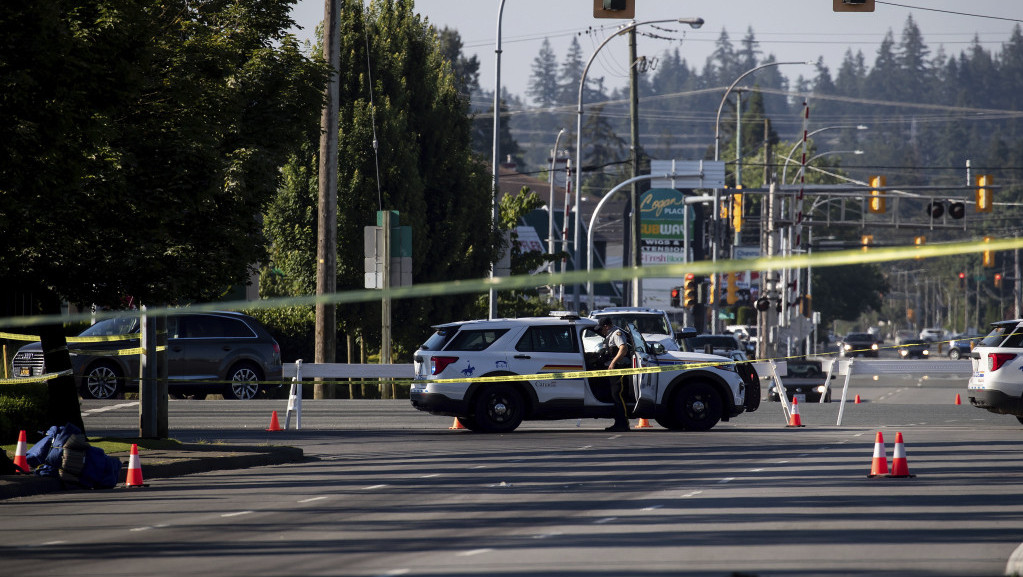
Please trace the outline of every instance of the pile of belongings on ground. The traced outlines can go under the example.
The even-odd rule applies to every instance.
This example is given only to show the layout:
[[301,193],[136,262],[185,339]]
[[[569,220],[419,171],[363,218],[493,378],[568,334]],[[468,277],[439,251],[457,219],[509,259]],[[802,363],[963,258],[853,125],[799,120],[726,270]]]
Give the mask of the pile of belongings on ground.
[[53,426],[49,428],[44,437],[27,452],[26,459],[37,475],[43,476],[58,477],[62,482],[95,489],[114,488],[118,482],[122,464],[120,460],[106,455],[102,449],[90,446],[84,433],[71,422],[63,426]]

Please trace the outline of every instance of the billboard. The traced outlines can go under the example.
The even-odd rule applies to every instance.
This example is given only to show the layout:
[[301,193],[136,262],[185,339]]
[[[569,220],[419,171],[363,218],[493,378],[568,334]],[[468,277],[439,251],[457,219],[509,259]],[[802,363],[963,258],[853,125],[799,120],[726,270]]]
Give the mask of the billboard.
[[683,263],[691,260],[685,252],[685,236],[688,231],[691,250],[694,227],[694,214],[691,208],[686,205],[683,193],[675,189],[651,189],[642,195],[640,202],[640,237],[642,265],[653,265]]

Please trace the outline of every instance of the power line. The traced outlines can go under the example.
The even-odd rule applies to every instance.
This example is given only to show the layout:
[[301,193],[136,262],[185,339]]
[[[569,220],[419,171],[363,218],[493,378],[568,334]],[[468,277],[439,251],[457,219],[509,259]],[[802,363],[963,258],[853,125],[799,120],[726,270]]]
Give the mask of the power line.
[[1012,18],[994,16],[946,10],[927,7],[915,6],[883,1],[876,1],[876,4],[888,5],[896,7],[905,8],[916,10],[943,13],[964,16],[1005,21],[1014,22],[1023,22],[1023,20]]

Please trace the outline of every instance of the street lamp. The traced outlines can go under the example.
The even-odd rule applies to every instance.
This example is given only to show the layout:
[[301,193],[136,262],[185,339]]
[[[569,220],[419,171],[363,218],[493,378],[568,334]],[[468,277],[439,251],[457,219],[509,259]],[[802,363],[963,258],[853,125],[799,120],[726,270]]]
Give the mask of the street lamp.
[[[601,49],[614,38],[643,25],[676,22],[680,24],[687,24],[696,30],[704,24],[703,18],[689,18],[663,19],[629,23],[607,38],[596,48],[587,62],[582,73],[579,86],[577,111],[576,148],[576,180],[574,206],[574,260],[577,271],[581,264],[580,229],[581,222],[580,213],[581,182],[582,168],[581,157],[582,153],[581,134],[583,111],[583,96],[586,77],[590,66]],[[578,312],[580,304],[580,285],[576,283],[573,290],[573,303]],[[638,207],[633,207],[634,215],[638,212]]]
[[[492,225],[495,232],[498,226],[499,218],[499,207],[498,202],[499,198],[500,118],[500,102],[501,84],[500,80],[501,60],[502,19],[505,0],[499,0],[496,41],[495,48],[495,83],[493,113],[492,175]],[[492,320],[497,316],[497,296],[496,291],[492,286],[488,291],[489,309],[488,318]],[[491,280],[496,276],[496,261],[491,263]]]
[[[554,251],[554,241],[553,237],[554,223],[554,204],[555,182],[554,173],[555,175],[557,156],[560,139],[566,129],[561,128],[557,134],[551,160],[549,176],[550,192],[550,199],[548,207],[549,217],[548,240],[548,256],[553,255]],[[548,270],[551,275],[554,271],[554,261],[552,257],[549,263]],[[563,218],[567,218],[566,214]]]
[[[752,68],[738,76],[726,90],[717,110],[715,122],[714,153],[714,162],[720,161],[720,118],[725,103],[729,95],[743,79],[753,73],[765,68],[793,64],[815,65],[814,61],[788,61],[784,62],[767,62]],[[716,263],[718,248],[718,238],[719,232],[717,222],[719,218],[720,190],[715,188],[713,196],[713,217],[714,224],[711,237],[711,256],[712,262]],[[711,307],[711,334],[716,333],[718,299],[715,299]],[[742,135],[737,134],[737,140]]]
[[[824,156],[842,154],[849,154],[860,155],[864,154],[864,150],[836,150],[834,151],[827,151],[813,156],[806,161],[805,165],[808,166],[815,160]],[[797,172],[790,184],[795,184],[796,180],[799,176]],[[784,172],[783,177],[784,179]]]
[[821,128],[807,133],[803,140],[798,140],[794,145],[788,154],[783,168],[783,172],[781,180],[783,184],[786,180],[787,167],[790,161],[792,156],[796,150],[802,143],[804,141],[817,134],[828,130],[844,128],[854,128],[857,130],[866,130],[870,127],[860,124],[862,125],[856,125],[830,126]]

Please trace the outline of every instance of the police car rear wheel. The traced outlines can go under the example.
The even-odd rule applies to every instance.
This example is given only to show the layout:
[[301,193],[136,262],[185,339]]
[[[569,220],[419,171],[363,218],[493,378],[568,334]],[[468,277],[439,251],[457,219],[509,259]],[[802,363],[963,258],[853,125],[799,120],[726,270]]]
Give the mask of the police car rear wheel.
[[475,409],[473,419],[478,426],[477,431],[487,433],[501,433],[513,431],[523,420],[525,407],[525,403],[521,394],[512,385],[501,383],[486,386],[477,396],[474,405]]

